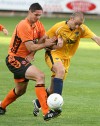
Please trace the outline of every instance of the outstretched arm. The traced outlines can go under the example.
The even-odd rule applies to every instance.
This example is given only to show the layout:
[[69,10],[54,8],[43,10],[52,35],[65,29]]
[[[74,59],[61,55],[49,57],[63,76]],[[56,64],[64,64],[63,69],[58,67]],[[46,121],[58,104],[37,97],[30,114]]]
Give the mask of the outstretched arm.
[[0,31],[1,31],[6,35],[8,35],[8,31],[4,26],[0,24]]
[[5,28],[2,30],[5,35],[8,35],[8,30]]
[[100,37],[99,36],[95,36],[90,39],[94,40],[100,47]]

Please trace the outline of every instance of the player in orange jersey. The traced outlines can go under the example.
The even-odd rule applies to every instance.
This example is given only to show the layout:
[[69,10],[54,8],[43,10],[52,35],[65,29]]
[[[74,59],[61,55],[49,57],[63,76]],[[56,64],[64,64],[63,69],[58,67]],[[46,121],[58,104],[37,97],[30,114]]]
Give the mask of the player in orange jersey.
[[[51,83],[50,88],[47,89],[48,95],[52,93],[57,93],[61,95],[62,95],[63,85],[63,81],[68,73],[68,69],[70,65],[70,60],[71,58],[75,53],[77,49],[81,38],[91,38],[93,40],[100,46],[100,37],[96,36],[84,23],[84,16],[82,12],[76,12],[71,15],[69,20],[68,21],[64,21],[57,23],[51,28],[47,31],[47,34],[49,37],[50,38],[54,36],[57,36],[58,38],[58,46],[54,45],[55,46],[56,46],[54,50],[47,50],[46,52],[45,59],[47,64],[52,72],[51,81]],[[34,101],[34,108],[33,113],[36,117],[38,115],[40,106],[38,99]],[[62,109],[58,110],[61,111],[61,110]]]
[[0,31],[1,31],[6,35],[8,35],[8,31],[4,26],[0,24]]
[[51,46],[55,44],[56,37],[52,37],[51,39],[47,39],[45,35],[45,30],[42,24],[39,20],[43,12],[43,10],[40,4],[36,3],[34,3],[30,6],[27,17],[23,20],[20,21],[17,25],[14,31],[10,44],[9,48],[8,55],[6,58],[6,64],[9,70],[14,74],[15,84],[15,88],[11,90],[10,91],[7,95],[2,101],[0,107],[0,115],[1,115],[5,114],[6,110],[6,107],[13,102],[19,97],[23,95],[26,91],[29,79],[30,80],[36,81],[35,90],[37,96],[41,105],[42,110],[44,118],[44,120],[48,120],[57,116],[58,116],[58,113],[54,111],[50,110],[46,102],[47,98],[47,95],[45,89],[45,76],[43,72],[39,70],[36,66],[32,65],[29,61],[31,56],[34,57],[35,52],[38,50]]

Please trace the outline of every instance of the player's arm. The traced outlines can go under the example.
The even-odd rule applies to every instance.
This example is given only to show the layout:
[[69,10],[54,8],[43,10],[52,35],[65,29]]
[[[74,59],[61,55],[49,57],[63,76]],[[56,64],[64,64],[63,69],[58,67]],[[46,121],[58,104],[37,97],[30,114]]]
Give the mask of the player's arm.
[[57,44],[52,47],[55,49],[57,49],[62,47],[63,45],[63,39],[60,37],[58,37]]
[[38,40],[38,44],[44,43],[46,39],[50,38],[46,35],[45,35]]
[[93,36],[91,39],[94,41],[100,46],[100,37],[98,36]]
[[50,47],[46,48],[46,50],[53,50],[61,48],[63,45],[63,39],[60,37],[59,36],[55,42],[55,45],[54,45]]
[[33,41],[31,41],[25,42],[25,45],[28,50],[30,53],[26,58],[27,61],[30,62],[33,60],[34,60],[34,55],[36,51],[47,47],[51,46],[55,44],[56,37],[54,37],[50,39],[49,40],[46,36],[46,38],[44,37],[40,39],[38,43],[39,44],[34,44]]
[[83,28],[81,38],[90,38],[94,41],[100,46],[100,37],[94,34],[86,25],[82,25],[82,30]]
[[34,58],[35,52],[31,52],[30,54],[25,57],[25,59],[29,62],[34,61]]
[[5,28],[2,30],[5,35],[8,35],[8,30]]
[[46,38],[44,43],[40,43],[36,44],[32,42],[34,41],[31,41],[25,42],[25,45],[29,52],[33,52],[47,47],[54,45],[56,40],[56,37],[52,37],[54,38],[47,39]]
[[8,35],[8,31],[4,26],[0,24],[0,31],[1,31],[6,35]]

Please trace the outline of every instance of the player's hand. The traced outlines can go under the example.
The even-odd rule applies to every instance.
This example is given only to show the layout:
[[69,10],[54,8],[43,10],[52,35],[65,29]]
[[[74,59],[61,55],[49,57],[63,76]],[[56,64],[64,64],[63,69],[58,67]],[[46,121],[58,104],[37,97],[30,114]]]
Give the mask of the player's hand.
[[31,53],[27,56],[26,56],[25,60],[28,62],[30,62],[34,61],[34,57],[33,52]]
[[63,45],[63,39],[62,38],[58,38],[57,46],[62,47]]
[[50,38],[45,40],[45,47],[49,47],[55,45],[56,43],[57,37],[53,36],[55,37]]
[[4,34],[7,35],[8,35],[8,30],[4,28],[3,31]]

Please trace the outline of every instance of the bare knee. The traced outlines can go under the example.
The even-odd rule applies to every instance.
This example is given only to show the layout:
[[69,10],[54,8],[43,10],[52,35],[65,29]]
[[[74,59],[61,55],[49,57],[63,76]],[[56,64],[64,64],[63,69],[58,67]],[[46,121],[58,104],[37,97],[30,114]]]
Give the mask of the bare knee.
[[21,96],[26,93],[26,89],[16,89],[15,87],[15,92],[17,96]]
[[58,70],[57,68],[55,72],[56,76],[57,77],[63,79],[63,78],[65,74],[65,69],[63,68],[58,68]]
[[63,62],[57,62],[53,65],[52,70],[54,73],[55,71],[56,77],[57,77],[62,79],[64,76],[65,72],[65,68],[62,63]]
[[24,82],[20,83],[17,83],[15,89],[15,91],[16,95],[20,96],[26,93],[26,89],[27,89],[28,82]]
[[39,74],[36,79],[36,82],[39,83],[44,83],[45,77],[44,73],[43,72],[39,73]]

